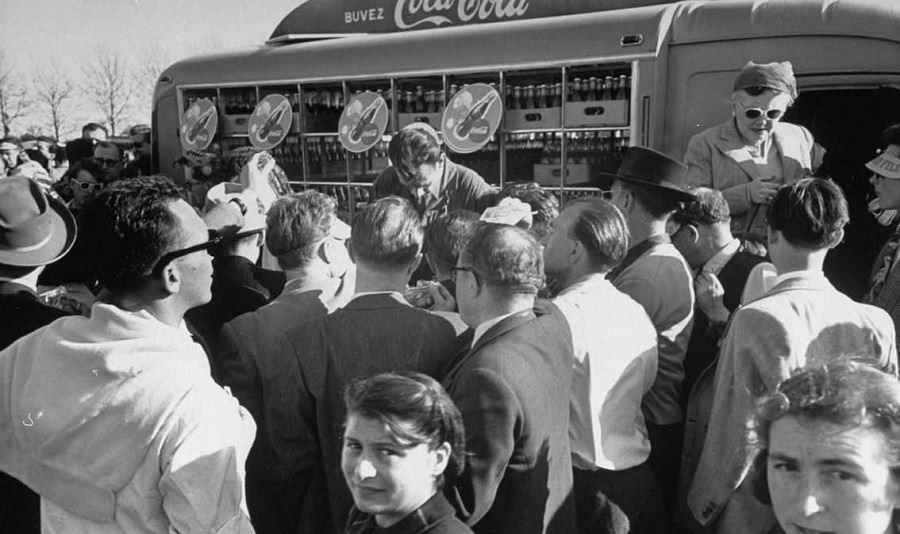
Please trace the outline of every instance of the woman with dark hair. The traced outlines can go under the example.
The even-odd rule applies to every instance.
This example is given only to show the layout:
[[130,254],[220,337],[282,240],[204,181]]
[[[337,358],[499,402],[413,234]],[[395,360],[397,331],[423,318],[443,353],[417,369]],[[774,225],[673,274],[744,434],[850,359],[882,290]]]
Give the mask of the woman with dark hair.
[[461,414],[440,384],[426,375],[410,372],[381,374],[352,383],[345,393],[347,411],[342,458],[342,469],[355,503],[350,513],[346,528],[347,534],[357,534],[389,532],[393,534],[471,534],[471,530],[455,516],[454,509],[442,494],[443,474],[448,469],[454,474],[462,473],[464,465],[464,433]]
[[757,462],[759,478],[755,493],[763,501],[770,500],[779,524],[787,534],[827,533],[856,534],[883,534],[897,532],[900,525],[893,516],[900,503],[900,384],[894,377],[862,364],[850,362],[840,362],[804,369],[780,384],[775,393],[761,399],[755,427],[756,437],[763,451]]
[[53,187],[67,203],[67,207],[75,213],[79,212],[89,200],[105,187],[103,167],[91,158],[85,158],[70,166],[62,179]]

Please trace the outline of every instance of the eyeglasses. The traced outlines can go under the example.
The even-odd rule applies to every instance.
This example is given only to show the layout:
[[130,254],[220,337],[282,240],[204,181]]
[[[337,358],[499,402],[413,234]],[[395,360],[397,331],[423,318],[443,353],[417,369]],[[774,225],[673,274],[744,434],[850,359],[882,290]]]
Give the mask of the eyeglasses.
[[116,165],[119,161],[115,159],[101,158],[94,157],[94,161],[103,166],[112,166]]
[[219,244],[224,240],[215,232],[210,231],[208,241],[182,249],[177,250],[164,254],[157,262],[151,271],[154,276],[158,276],[167,265],[176,259],[199,251],[209,251],[209,249]]
[[745,117],[750,120],[756,120],[764,114],[769,120],[779,120],[784,114],[786,110],[776,108],[765,110],[756,107],[748,108],[739,103],[739,105],[743,108]]
[[96,182],[80,181],[82,180],[72,179],[72,183],[78,185],[81,189],[88,190],[94,192],[100,191],[103,188],[104,184]]
[[477,285],[481,284],[480,278],[477,272],[473,269],[469,267],[451,267],[450,270],[451,276],[454,283],[457,283],[457,280],[459,272],[470,272],[475,279]]

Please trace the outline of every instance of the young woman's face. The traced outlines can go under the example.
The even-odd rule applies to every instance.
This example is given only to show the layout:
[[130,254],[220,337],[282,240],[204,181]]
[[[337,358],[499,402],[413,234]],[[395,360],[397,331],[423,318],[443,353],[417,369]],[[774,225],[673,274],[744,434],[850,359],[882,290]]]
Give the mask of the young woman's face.
[[377,523],[383,527],[393,524],[414,511],[427,501],[436,491],[436,478],[446,467],[449,456],[449,444],[435,449],[426,444],[412,446],[399,444],[380,421],[350,413],[347,420],[342,455],[342,469],[357,508],[363,512],[375,515]]
[[883,433],[864,426],[848,427],[825,422],[788,416],[774,422],[770,428],[767,470],[769,488],[775,514],[781,526],[787,534],[884,534],[889,531],[892,512],[899,503],[900,488],[890,473],[891,466],[887,440]]
[[72,195],[73,193],[72,207],[77,209],[83,207],[85,203],[102,189],[103,184],[99,183],[91,173],[81,169],[71,181]]

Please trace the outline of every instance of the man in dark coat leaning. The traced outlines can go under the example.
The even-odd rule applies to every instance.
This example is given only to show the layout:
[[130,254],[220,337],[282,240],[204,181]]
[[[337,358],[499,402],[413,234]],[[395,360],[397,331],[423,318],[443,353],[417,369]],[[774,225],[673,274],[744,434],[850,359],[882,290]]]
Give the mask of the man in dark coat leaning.
[[[73,245],[76,235],[75,219],[61,202],[44,195],[36,182],[23,176],[0,180],[0,326],[0,350],[20,338],[67,314],[62,311],[44,304],[38,298],[36,291],[38,277],[46,265],[56,261],[65,255]],[[16,479],[4,473],[0,473],[0,523],[10,528],[9,532],[21,534],[40,532],[40,501],[38,495]]]
[[548,302],[534,302],[537,291],[543,284],[543,262],[541,248],[530,234],[516,227],[483,223],[476,231],[454,269],[456,281],[456,296],[462,321],[474,329],[471,348],[452,363],[443,383],[462,413],[467,435],[467,466],[460,477],[448,481],[447,490],[461,515],[476,533],[519,534],[571,533],[576,531],[572,492],[573,486],[568,427],[573,350],[569,326],[559,310]]

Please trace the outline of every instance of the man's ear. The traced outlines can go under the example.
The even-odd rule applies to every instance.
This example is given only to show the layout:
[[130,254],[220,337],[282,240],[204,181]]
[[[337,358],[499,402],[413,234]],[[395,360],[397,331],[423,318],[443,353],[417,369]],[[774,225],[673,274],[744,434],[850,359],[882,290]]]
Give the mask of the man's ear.
[[843,240],[845,234],[843,228],[841,228],[835,232],[835,237],[833,243],[828,247],[830,248],[834,248],[840,244]]
[[700,237],[699,230],[696,226],[692,224],[686,225],[686,229],[689,233],[689,237],[692,243],[698,243]]
[[410,277],[414,273],[419,266],[421,262],[423,255],[421,251],[420,251],[409,265],[407,268],[407,273]]
[[158,279],[164,291],[170,295],[176,294],[180,289],[181,278],[179,269],[174,261],[166,265],[160,275],[158,275]]

